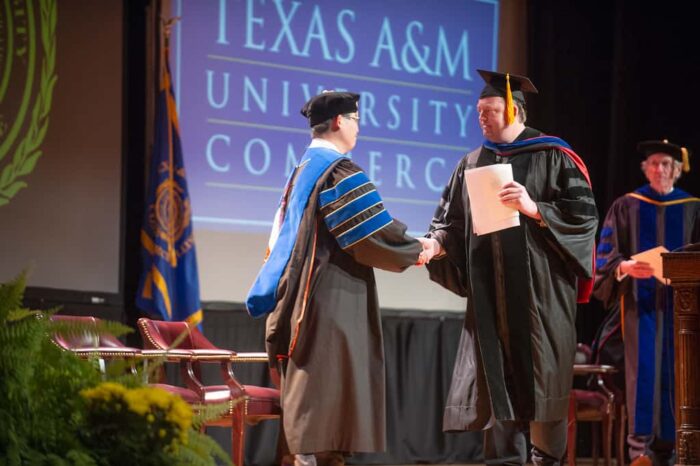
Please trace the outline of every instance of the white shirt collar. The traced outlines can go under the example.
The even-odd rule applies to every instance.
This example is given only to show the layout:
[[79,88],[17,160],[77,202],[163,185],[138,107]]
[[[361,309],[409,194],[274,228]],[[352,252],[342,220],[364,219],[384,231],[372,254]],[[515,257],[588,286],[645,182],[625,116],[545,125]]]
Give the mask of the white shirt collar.
[[336,145],[329,141],[325,139],[319,138],[313,138],[311,142],[308,147],[311,148],[325,148],[333,150],[337,152],[340,152]]

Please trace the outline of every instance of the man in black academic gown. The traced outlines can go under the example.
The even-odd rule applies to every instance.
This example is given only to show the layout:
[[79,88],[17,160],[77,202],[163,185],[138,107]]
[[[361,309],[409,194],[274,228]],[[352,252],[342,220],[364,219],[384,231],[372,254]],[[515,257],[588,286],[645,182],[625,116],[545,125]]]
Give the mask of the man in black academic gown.
[[[444,416],[444,431],[484,430],[484,455],[486,464],[524,464],[527,459],[525,432],[529,423],[533,463],[538,464],[559,464],[566,450],[566,424],[576,342],[575,318],[577,298],[586,302],[592,284],[594,239],[597,225],[597,212],[585,164],[564,141],[525,126],[525,92],[537,92],[527,77],[478,70],[486,82],[477,105],[479,121],[485,140],[483,145],[460,160],[444,191],[424,244],[431,279],[467,299],[465,321]],[[475,235],[469,195],[465,185],[465,170],[494,164],[511,164],[514,181],[504,184],[497,196],[501,203],[519,211],[519,225],[487,234]]]
[[301,110],[311,129],[312,141],[288,181],[277,214],[270,240],[269,255],[250,292],[246,303],[249,313],[256,317],[266,315],[266,345],[272,371],[281,381],[282,433],[296,466],[340,465],[345,454],[355,452],[379,452],[385,450],[385,385],[383,337],[373,267],[399,272],[418,262],[421,244],[407,234],[405,225],[391,217],[374,185],[361,168],[346,155],[355,145],[359,131],[358,94],[346,92],[325,92],[310,99]]

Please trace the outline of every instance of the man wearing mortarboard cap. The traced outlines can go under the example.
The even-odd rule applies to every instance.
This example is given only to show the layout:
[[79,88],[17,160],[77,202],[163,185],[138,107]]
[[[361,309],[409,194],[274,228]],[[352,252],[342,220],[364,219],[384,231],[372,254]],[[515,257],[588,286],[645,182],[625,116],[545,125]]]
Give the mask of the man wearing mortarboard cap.
[[287,182],[274,223],[269,246],[269,255],[248,295],[247,310],[255,317],[266,315],[266,345],[272,374],[281,380],[282,434],[296,465],[343,464],[343,453],[376,452],[385,450],[385,384],[382,330],[373,267],[399,272],[418,262],[421,244],[406,234],[406,227],[390,215],[374,185],[360,168],[346,155],[355,145],[359,131],[358,94],[346,92],[325,92],[310,99],[300,111],[311,127],[312,141]]
[[[446,431],[484,430],[484,454],[486,464],[525,464],[527,456],[523,424],[529,424],[533,464],[559,464],[566,450],[566,427],[576,345],[575,317],[577,300],[587,301],[592,283],[594,242],[597,225],[597,212],[585,164],[564,141],[526,126],[525,93],[538,91],[528,77],[478,70],[485,83],[476,107],[485,143],[460,161],[446,187],[430,227],[425,254],[431,279],[456,293],[467,297],[467,313],[442,426]],[[464,171],[493,164],[510,164],[514,181],[504,184],[498,194],[501,203],[519,211],[519,225],[491,233],[476,235],[472,224],[470,200],[465,186]]]
[[634,466],[673,465],[673,451],[675,442],[674,399],[673,305],[671,288],[655,278],[659,273],[648,262],[632,259],[635,254],[662,246],[670,251],[687,244],[700,241],[700,200],[673,185],[682,173],[690,170],[690,151],[667,140],[641,141],[636,148],[642,157],[641,168],[649,183],[616,199],[610,207],[600,234],[594,295],[611,309],[619,306],[623,324],[628,435],[629,456]]

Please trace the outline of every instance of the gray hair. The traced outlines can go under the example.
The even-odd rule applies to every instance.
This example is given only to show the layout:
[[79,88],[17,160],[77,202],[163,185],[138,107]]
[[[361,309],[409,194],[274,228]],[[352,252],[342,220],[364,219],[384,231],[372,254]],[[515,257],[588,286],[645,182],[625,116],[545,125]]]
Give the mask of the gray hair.
[[311,127],[311,137],[314,138],[319,137],[326,133],[330,130],[333,118],[332,118]]

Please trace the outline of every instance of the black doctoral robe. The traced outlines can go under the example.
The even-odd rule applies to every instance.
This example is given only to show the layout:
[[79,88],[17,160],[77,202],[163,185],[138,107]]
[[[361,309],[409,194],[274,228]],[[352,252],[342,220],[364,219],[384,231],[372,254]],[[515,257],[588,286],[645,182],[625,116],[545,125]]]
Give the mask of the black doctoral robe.
[[352,208],[354,202],[361,202],[376,189],[369,180],[335,200],[324,205],[319,200],[323,193],[331,194],[353,176],[366,177],[358,166],[345,157],[333,165],[320,177],[305,209],[293,251],[280,283],[277,305],[266,321],[266,348],[272,364],[282,366],[281,400],[283,415],[283,430],[291,454],[330,451],[353,452],[376,452],[385,450],[385,382],[383,337],[373,267],[399,272],[416,263],[421,249],[420,243],[405,234],[406,227],[395,219],[379,229],[371,227],[348,244],[347,237],[379,215],[384,209],[382,202],[350,215],[341,214],[343,208]]
[[[575,321],[578,278],[592,276],[592,254],[597,223],[597,213],[591,188],[581,171],[568,155],[556,148],[523,152],[503,157],[482,146],[475,166],[503,163],[512,164],[514,180],[524,185],[538,207],[542,222],[520,215],[520,226],[477,237],[472,230],[469,202],[464,177],[468,156],[459,163],[445,189],[430,228],[430,235],[439,241],[447,253],[446,257],[433,261],[428,265],[431,279],[458,294],[468,298],[464,326],[444,416],[443,428],[447,431],[476,430],[487,428],[491,419],[548,421],[566,419],[576,343]],[[538,130],[526,128],[515,142],[542,135]]]

